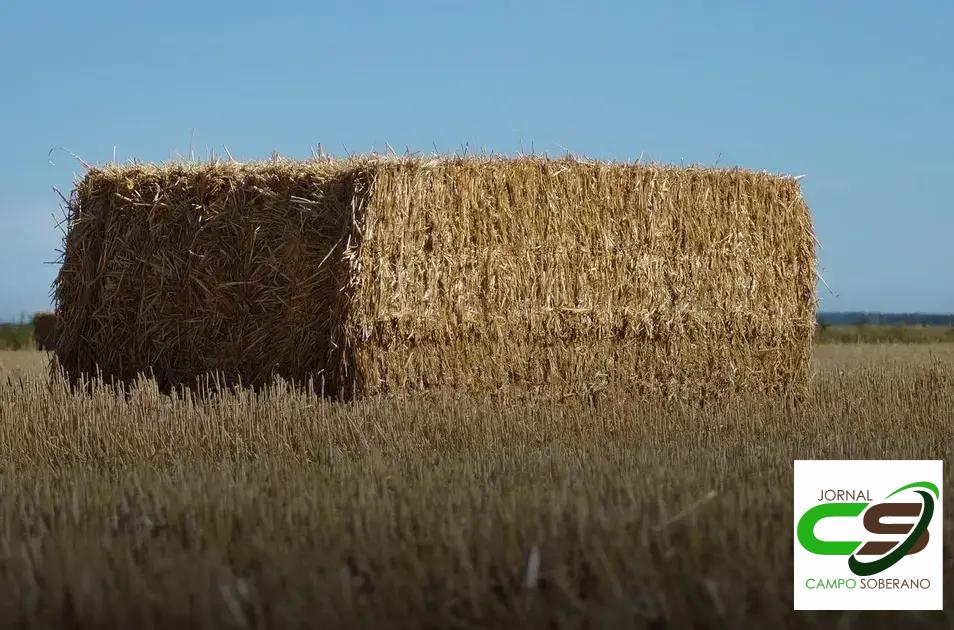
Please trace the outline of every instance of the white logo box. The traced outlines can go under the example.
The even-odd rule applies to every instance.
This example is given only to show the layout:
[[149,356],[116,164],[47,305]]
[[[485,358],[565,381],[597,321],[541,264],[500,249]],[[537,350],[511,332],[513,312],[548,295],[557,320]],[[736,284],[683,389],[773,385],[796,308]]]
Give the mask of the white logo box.
[[[794,609],[799,610],[943,610],[943,462],[939,460],[795,460],[794,465]],[[814,522],[811,530],[815,538],[821,541],[870,542],[888,541],[899,543],[910,535],[872,533],[866,529],[864,515],[872,507],[882,503],[918,503],[923,516],[925,500],[916,491],[925,491],[934,501],[934,514],[927,528],[929,539],[924,550],[904,556],[889,568],[870,576],[857,575],[849,567],[849,555],[821,555],[808,550],[799,540],[798,529],[800,521],[806,512],[823,503],[868,503],[857,516],[833,516],[817,520],[807,517],[806,524]],[[921,517],[889,517],[880,520],[881,525],[908,525],[911,530]],[[916,481],[936,485],[938,495],[935,500],[932,490],[918,487],[904,490],[890,497],[893,492]],[[868,563],[882,556],[863,555],[856,559]]]

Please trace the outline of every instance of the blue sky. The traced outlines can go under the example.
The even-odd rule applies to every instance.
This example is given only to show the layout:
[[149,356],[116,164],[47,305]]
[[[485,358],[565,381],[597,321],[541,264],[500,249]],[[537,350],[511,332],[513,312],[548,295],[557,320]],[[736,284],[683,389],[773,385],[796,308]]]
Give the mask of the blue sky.
[[298,3],[266,2],[37,2],[0,0],[0,319],[10,319],[46,307],[60,238],[53,221],[59,210],[54,185],[66,192],[84,168],[66,153],[49,149],[61,146],[94,163],[135,158],[152,161],[189,155],[190,144],[201,158],[227,145],[237,159],[264,158],[275,150],[288,157],[306,157],[319,142],[333,152],[397,149],[456,151],[464,145],[507,153],[572,151],[599,158],[728,165],[807,175],[802,181],[821,243],[821,269],[836,295],[819,288],[825,309],[954,312],[954,202],[954,2],[644,3],[476,2]]

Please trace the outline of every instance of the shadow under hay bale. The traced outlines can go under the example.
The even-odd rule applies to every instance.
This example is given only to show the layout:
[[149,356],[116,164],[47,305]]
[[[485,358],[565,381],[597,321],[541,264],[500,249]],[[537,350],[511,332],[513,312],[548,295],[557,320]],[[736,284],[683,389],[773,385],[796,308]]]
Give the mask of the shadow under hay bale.
[[68,374],[96,373],[125,382],[146,371],[164,388],[185,384],[213,371],[232,384],[263,385],[278,376],[346,398],[438,388],[544,387],[565,395],[618,387],[648,397],[708,399],[743,393],[803,394],[807,386],[815,322],[815,255],[810,216],[795,179],[734,169],[699,169],[530,158],[387,159],[368,157],[340,161],[142,165],[91,169],[73,192],[63,264],[55,285],[59,322],[55,351]]
[[50,312],[38,312],[33,317],[32,322],[34,339],[37,349],[45,351],[52,351],[55,345],[56,317],[54,313]]

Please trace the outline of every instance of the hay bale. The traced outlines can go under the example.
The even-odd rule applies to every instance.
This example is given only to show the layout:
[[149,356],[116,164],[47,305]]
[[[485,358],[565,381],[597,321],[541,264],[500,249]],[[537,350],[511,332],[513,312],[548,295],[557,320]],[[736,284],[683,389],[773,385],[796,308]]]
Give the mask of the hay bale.
[[33,316],[32,321],[34,341],[39,350],[50,351],[54,350],[54,338],[56,327],[56,317],[54,313],[50,312],[38,312]]
[[63,265],[55,285],[61,329],[56,349],[63,367],[72,374],[95,372],[126,381],[147,370],[164,386],[187,383],[210,370],[250,386],[267,382],[275,375],[298,381],[311,379],[344,396],[403,392],[433,387],[548,387],[568,393],[618,386],[646,396],[708,398],[753,391],[800,395],[806,390],[815,322],[814,243],[809,214],[795,179],[734,169],[698,169],[531,158],[359,159],[341,161],[110,167],[90,170],[74,192]]

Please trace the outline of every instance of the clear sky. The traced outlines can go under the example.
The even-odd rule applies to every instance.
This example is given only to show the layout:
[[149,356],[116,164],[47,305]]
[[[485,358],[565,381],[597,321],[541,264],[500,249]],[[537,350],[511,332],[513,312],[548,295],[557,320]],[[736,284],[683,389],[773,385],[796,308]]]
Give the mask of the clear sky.
[[305,2],[179,2],[0,0],[0,319],[13,319],[47,306],[60,237],[53,224],[59,212],[54,186],[66,192],[84,168],[66,153],[49,149],[62,146],[88,161],[163,160],[195,153],[203,158],[227,145],[237,159],[267,158],[273,150],[290,157],[307,157],[318,143],[335,153],[386,149],[453,152],[465,145],[506,153],[571,151],[599,158],[742,166],[800,175],[821,244],[821,271],[835,293],[819,288],[824,309],[954,312],[954,11],[953,2],[648,2]]

